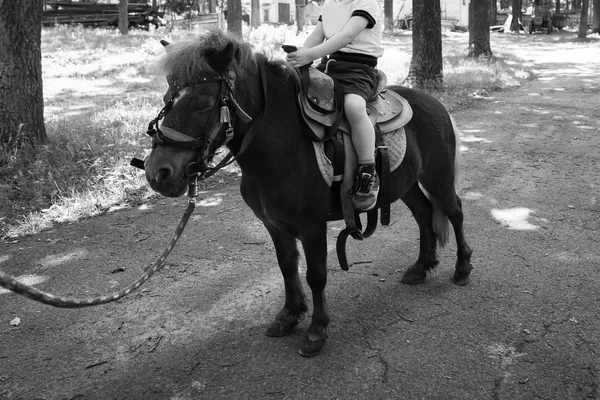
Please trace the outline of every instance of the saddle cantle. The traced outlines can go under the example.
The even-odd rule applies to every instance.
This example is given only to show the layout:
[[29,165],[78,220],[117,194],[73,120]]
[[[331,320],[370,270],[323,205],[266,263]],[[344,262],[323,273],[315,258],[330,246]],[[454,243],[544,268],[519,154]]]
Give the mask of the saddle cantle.
[[[303,85],[304,89],[298,93],[298,98],[304,120],[310,128],[313,135],[312,140],[317,141],[327,140],[337,133],[336,124],[346,133],[350,133],[350,127],[347,121],[342,115],[343,111],[341,106],[342,96],[341,90],[336,90],[336,85],[333,78],[313,67],[309,67],[302,72]],[[367,112],[373,125],[377,125],[383,134],[397,130],[409,122],[412,117],[412,109],[407,101],[395,92],[385,89],[387,78],[381,70],[376,70],[378,75],[378,84],[374,95],[367,104]]]

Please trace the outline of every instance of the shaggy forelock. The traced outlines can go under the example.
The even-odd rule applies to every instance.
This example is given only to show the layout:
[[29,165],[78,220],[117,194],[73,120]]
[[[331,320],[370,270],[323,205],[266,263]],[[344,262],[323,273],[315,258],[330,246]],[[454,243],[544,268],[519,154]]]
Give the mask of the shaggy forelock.
[[234,58],[229,67],[240,80],[248,73],[252,73],[256,68],[256,62],[251,49],[248,45],[234,35],[218,30],[211,30],[200,35],[166,46],[166,53],[158,63],[159,71],[168,77],[170,81],[176,82],[180,85],[187,85],[195,83],[202,75],[218,73],[206,61],[207,54],[224,49],[229,42],[234,44]]

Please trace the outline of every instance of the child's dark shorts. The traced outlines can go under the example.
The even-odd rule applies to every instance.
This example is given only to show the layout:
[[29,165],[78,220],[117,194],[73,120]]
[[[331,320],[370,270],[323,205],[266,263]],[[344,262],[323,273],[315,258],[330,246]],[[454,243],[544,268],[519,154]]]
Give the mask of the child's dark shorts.
[[[377,82],[377,75],[374,68],[365,64],[340,61],[330,60],[327,67],[327,74],[338,81],[342,87],[344,94],[355,94],[361,96],[367,101],[373,97]],[[325,73],[326,64],[321,62],[316,68]]]

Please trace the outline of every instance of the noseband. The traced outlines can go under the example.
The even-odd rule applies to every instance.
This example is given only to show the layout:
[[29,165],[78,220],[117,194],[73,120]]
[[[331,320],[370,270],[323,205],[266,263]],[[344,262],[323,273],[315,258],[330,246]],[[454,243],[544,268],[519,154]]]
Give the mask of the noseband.
[[171,138],[160,130],[159,122],[173,106],[175,97],[184,87],[174,89],[169,100],[159,113],[156,118],[151,121],[148,127],[147,133],[152,139],[152,149],[158,145],[176,148],[194,150],[198,155],[196,160],[187,165],[185,169],[187,176],[204,176],[207,170],[212,169],[218,170],[226,165],[231,157],[228,157],[226,161],[213,168],[208,168],[204,162],[215,154],[210,152],[210,146],[222,130],[224,124],[227,124],[224,141],[221,145],[227,144],[234,137],[234,128],[230,108],[231,104],[235,109],[236,115],[244,122],[249,123],[253,119],[243,110],[235,99],[234,94],[235,73],[231,70],[222,75],[202,76],[194,86],[221,82],[219,96],[220,102],[214,104],[204,135],[196,138],[182,133],[176,136],[185,135],[193,140],[179,140]]

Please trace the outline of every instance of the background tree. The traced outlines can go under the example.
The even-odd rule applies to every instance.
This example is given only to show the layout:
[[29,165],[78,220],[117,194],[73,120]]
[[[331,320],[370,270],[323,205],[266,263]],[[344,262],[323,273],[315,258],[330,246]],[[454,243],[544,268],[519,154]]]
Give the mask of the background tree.
[[578,38],[585,38],[587,37],[588,15],[589,4],[589,0],[583,0],[582,4],[581,13],[580,23],[578,35]]
[[492,52],[490,44],[490,11],[489,0],[471,0],[469,4],[469,14],[468,21],[469,37],[469,48],[468,57],[478,57],[482,55],[486,57],[492,57]]
[[43,115],[43,93],[41,55],[41,36],[43,0],[16,1],[12,0],[0,0],[0,52],[1,56],[0,69],[0,147],[5,151],[9,151],[18,146],[25,140],[32,144],[45,143],[47,139]]
[[592,8],[593,12],[593,16],[592,33],[600,33],[600,0],[593,0],[593,4]]
[[128,34],[128,0],[120,0],[119,3],[119,15],[118,26],[120,33],[124,35]]
[[251,0],[251,13],[250,20],[252,28],[258,28],[260,25],[260,0]]
[[384,17],[385,29],[389,31],[393,30],[394,19],[393,8],[393,0],[384,0]]
[[227,12],[226,16],[227,24],[227,31],[235,34],[241,38],[242,37],[242,9],[241,0],[227,0]]
[[516,31],[518,33],[520,32],[521,18],[521,0],[512,0],[512,18],[510,30],[512,31]]
[[304,9],[305,11],[305,0],[297,0],[295,1],[296,9],[296,14],[297,28],[298,32],[302,32],[304,28],[305,22]]
[[415,88],[434,90],[440,90],[443,86],[443,71],[442,48],[441,23],[441,12],[439,0],[413,0],[413,25],[412,45],[413,51],[408,76],[408,80]]

